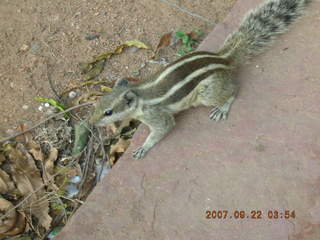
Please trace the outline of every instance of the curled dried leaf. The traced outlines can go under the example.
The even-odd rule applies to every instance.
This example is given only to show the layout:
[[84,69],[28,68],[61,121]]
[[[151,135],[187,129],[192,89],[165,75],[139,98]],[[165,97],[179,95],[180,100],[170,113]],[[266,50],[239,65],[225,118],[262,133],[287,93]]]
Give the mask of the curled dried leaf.
[[0,237],[1,239],[5,237],[12,236],[14,236],[23,232],[25,228],[26,224],[26,220],[23,214],[18,213],[16,210],[10,210],[14,207],[11,202],[10,202],[3,198],[0,198],[0,211],[5,213],[7,215],[0,215],[1,216],[0,225]]
[[[17,213],[14,209],[13,211],[8,212],[5,217],[1,220],[0,225],[0,234],[3,234],[11,230],[14,226],[17,220]],[[11,202],[10,202],[3,198],[0,198],[0,211],[5,213],[10,209],[14,207]]]
[[0,153],[0,164],[6,160],[5,157],[5,156],[1,151]]
[[130,140],[125,140],[127,139],[120,138],[115,144],[111,145],[109,156],[110,156],[110,162],[111,166],[114,165],[114,164],[118,159],[126,150],[129,146],[130,144]]
[[112,145],[110,151],[110,155],[114,155],[115,153],[120,154],[124,153],[127,148],[129,147],[130,143],[130,141],[128,140],[126,140],[122,138],[120,138],[118,142],[116,144]]
[[10,192],[12,192],[15,188],[15,187],[9,176],[6,172],[1,169],[0,170],[0,193],[3,194]]
[[83,75],[83,79],[87,81],[96,77],[103,71],[105,64],[106,60],[110,58],[114,55],[122,53],[125,48],[133,46],[142,49],[150,49],[147,45],[142,42],[137,40],[132,40],[134,41],[127,41],[124,43],[116,47],[114,50],[103,53],[96,56],[94,58],[92,61],[86,64],[81,64],[80,66],[81,72]]
[[43,188],[44,184],[39,170],[36,166],[33,158],[25,148],[22,144],[17,144],[16,148],[12,148],[8,155],[10,162],[10,171],[12,175],[12,178],[21,196],[28,197],[24,203],[18,208],[27,215],[30,214],[38,218],[39,222],[45,229],[49,229],[51,224],[52,219],[48,213],[49,211],[49,200],[45,197],[46,193]]
[[101,91],[104,92],[108,92],[112,90],[112,88],[105,86],[100,86]]
[[103,95],[101,92],[95,91],[90,91],[88,92],[87,92],[83,94],[76,100],[76,104],[78,105],[85,102],[94,101],[98,99],[99,97]]
[[172,32],[168,33],[167,33],[163,35],[160,39],[158,46],[157,45],[155,52],[155,56],[158,53],[161,48],[166,47],[170,45],[172,40]]
[[48,158],[45,161],[44,168],[47,173],[52,176],[54,173],[54,164],[58,157],[58,150],[55,148],[51,148],[50,151]]

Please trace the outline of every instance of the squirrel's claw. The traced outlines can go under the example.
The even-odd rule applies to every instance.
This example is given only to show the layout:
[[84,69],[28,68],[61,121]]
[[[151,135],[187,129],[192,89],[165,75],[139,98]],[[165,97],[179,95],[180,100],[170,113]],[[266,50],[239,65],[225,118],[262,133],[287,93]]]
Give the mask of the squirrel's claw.
[[133,156],[135,159],[139,159],[143,158],[147,151],[148,150],[146,150],[142,147],[140,147],[134,151],[133,152]]

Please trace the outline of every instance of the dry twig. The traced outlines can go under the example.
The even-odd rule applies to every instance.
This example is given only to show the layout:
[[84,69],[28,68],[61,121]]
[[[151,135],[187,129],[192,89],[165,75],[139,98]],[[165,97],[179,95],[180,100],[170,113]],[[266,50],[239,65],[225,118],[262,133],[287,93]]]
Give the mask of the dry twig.
[[26,130],[8,137],[3,139],[0,139],[0,143],[4,143],[10,140],[26,133],[33,130],[46,122],[54,118],[71,111],[82,107],[87,106],[94,104],[94,102],[86,102],[88,103],[81,104],[70,108],[53,115],[43,120],[31,127],[27,129]]

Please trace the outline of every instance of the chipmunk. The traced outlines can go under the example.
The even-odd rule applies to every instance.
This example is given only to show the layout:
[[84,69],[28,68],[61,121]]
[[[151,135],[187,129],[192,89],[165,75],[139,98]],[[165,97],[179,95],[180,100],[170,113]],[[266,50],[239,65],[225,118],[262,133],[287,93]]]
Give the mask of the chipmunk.
[[227,115],[236,96],[238,87],[231,75],[237,67],[247,59],[262,52],[277,35],[285,32],[288,26],[302,14],[304,9],[312,0],[269,0],[247,14],[237,31],[229,35],[221,48],[217,53],[198,51],[182,57],[167,66],[162,70],[140,83],[132,83],[125,79],[118,80],[112,91],[100,98],[90,119],[90,123],[101,126],[126,119],[136,119],[147,125],[150,129],[150,133],[143,145],[133,152],[134,158],[140,159],[175,126],[174,114],[183,110],[201,105],[213,107],[209,115],[210,119],[217,121],[227,119]]

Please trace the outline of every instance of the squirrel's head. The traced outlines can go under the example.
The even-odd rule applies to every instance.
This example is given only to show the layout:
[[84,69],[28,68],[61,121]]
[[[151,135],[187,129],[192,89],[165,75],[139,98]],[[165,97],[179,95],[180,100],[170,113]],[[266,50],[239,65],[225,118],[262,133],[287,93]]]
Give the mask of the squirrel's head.
[[114,122],[121,121],[125,119],[134,113],[138,106],[138,100],[137,96],[133,91],[128,88],[128,80],[122,79],[117,81],[112,91],[109,92],[105,95],[101,97],[97,103],[94,111],[90,119],[90,123],[91,123],[97,126],[103,126]]

